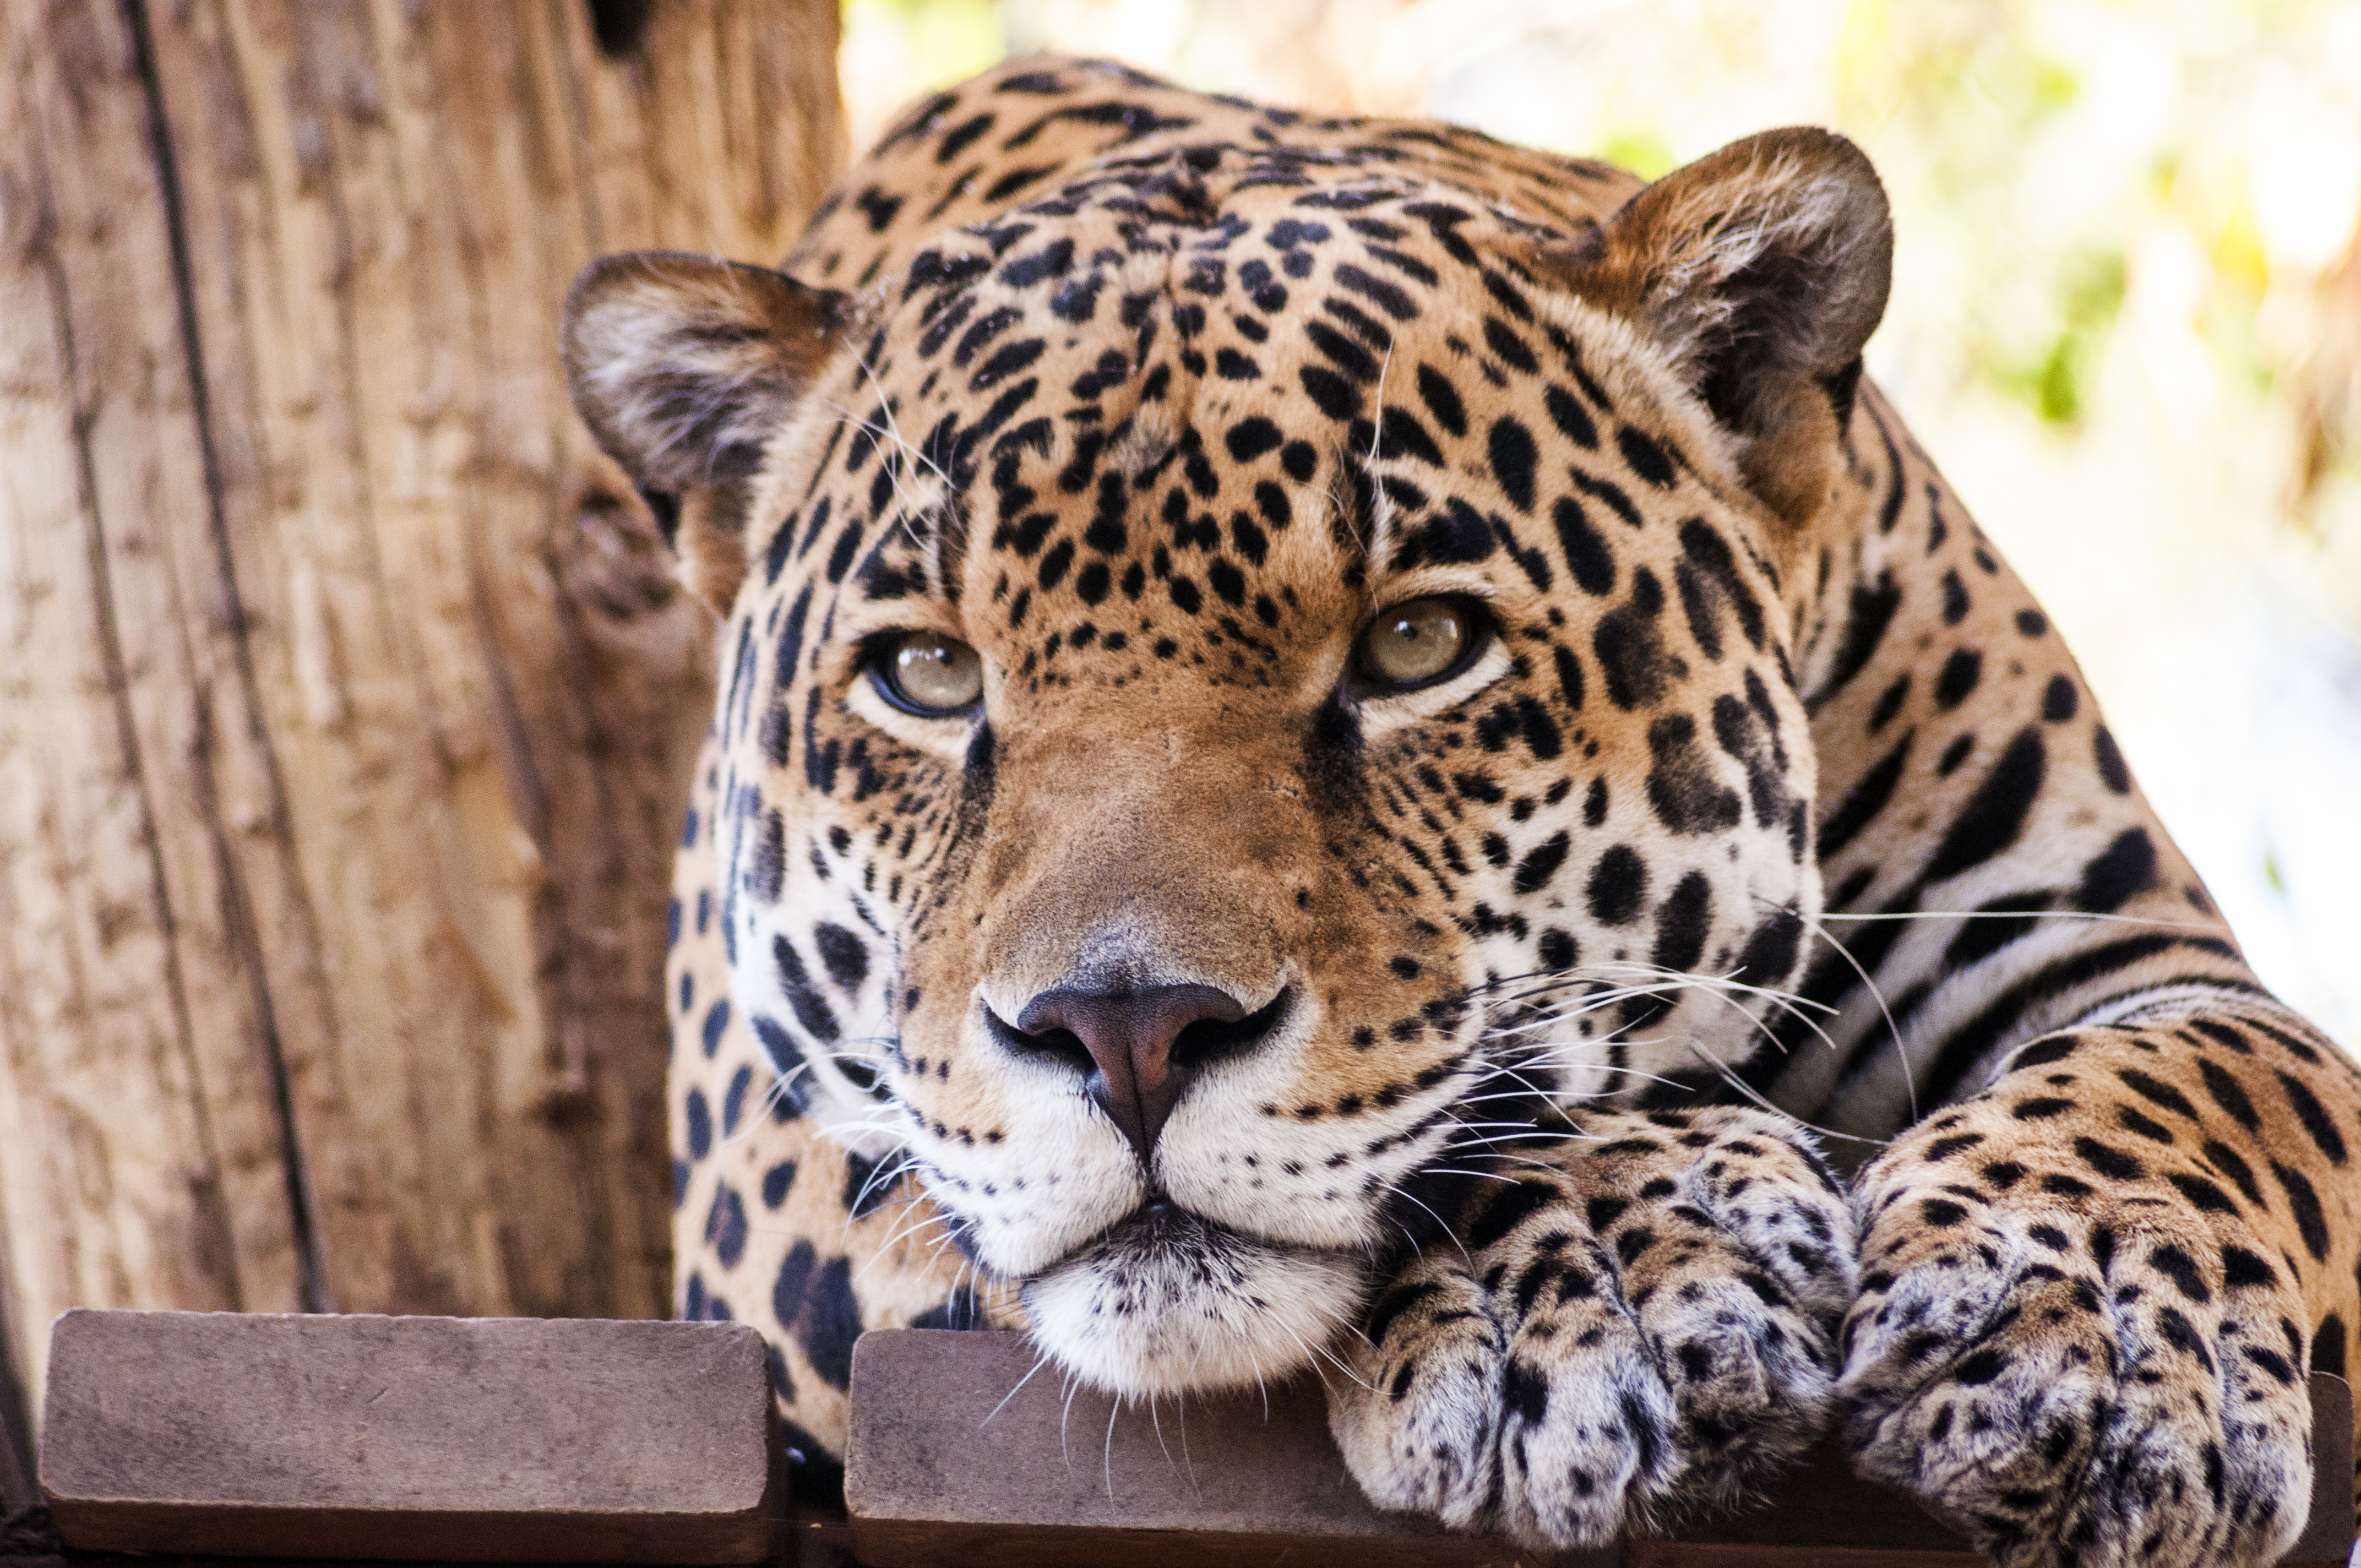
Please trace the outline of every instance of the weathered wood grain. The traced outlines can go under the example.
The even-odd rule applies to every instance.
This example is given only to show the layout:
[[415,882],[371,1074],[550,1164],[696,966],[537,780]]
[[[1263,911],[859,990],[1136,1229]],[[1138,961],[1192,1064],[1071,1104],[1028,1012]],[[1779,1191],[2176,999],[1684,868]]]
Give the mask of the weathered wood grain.
[[385,0],[59,0],[0,8],[0,1244],[21,1380],[38,1402],[43,1325],[71,1304],[645,1317],[667,1307],[669,1200],[661,1096],[667,867],[710,690],[708,618],[676,588],[642,509],[572,419],[555,354],[559,303],[576,269],[601,251],[656,244],[756,258],[782,256],[842,159],[831,0],[423,6]]

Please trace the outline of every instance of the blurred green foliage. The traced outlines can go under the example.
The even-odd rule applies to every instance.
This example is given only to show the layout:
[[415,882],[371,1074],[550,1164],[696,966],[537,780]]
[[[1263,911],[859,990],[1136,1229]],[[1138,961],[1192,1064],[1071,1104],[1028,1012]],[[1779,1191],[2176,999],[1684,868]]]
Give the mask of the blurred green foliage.
[[2053,305],[2058,327],[2046,352],[2032,363],[2010,364],[1998,351],[1980,356],[1980,367],[1998,389],[2026,403],[2050,423],[2071,425],[2079,420],[2084,407],[2085,385],[2100,360],[2125,297],[2125,263],[2119,251],[2069,257],[2055,274]]

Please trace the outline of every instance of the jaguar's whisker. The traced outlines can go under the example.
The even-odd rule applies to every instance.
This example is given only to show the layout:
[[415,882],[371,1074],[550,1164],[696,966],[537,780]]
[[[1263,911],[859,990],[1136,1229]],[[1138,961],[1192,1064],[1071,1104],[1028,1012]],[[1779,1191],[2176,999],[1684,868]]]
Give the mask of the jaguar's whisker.
[[1045,1349],[1038,1353],[1032,1367],[1011,1388],[982,1420],[980,1426],[989,1424],[1043,1366],[1049,1365],[1051,1357]]
[[1877,1006],[1894,1047],[1903,1077],[1911,1122],[1916,1123],[1919,1118],[1915,1075],[1907,1049],[1886,999],[1869,969],[1862,965],[1846,946],[1827,931],[1824,923],[1808,917],[1804,918],[1807,928],[1837,952],[1860,979]]
[[[854,1276],[856,1279],[861,1278],[876,1261],[906,1237],[923,1234],[928,1227],[938,1225],[949,1227],[949,1219],[938,1211],[921,1216],[876,1245],[869,1259]],[[914,1198],[906,1201],[915,1203],[917,1200]]]
[[1435,1220],[1443,1234],[1450,1238],[1465,1258],[1469,1256],[1466,1247],[1452,1232],[1452,1228],[1440,1213],[1415,1194],[1407,1190],[1398,1179],[1384,1183],[1389,1194],[1414,1204],[1426,1212]]
[[1115,1501],[1112,1478],[1112,1441],[1117,1419],[1124,1406],[1124,1401],[1117,1398],[1110,1400],[1110,1414],[1103,1451],[1103,1471],[1106,1494],[1110,1506]]
[[2170,919],[2070,909],[2029,907],[2020,910],[1925,910],[1855,913],[1823,911],[1819,919],[1866,922],[1884,921],[1995,919],[1999,920],[2051,919],[2124,923],[2170,929],[2218,931],[2224,922],[2218,921]]

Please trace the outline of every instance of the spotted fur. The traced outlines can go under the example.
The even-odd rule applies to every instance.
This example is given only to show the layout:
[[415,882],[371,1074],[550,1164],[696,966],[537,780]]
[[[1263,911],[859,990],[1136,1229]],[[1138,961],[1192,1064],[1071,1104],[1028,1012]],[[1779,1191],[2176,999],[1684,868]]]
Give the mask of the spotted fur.
[[[884,1323],[1017,1323],[1068,1370],[1124,1393],[1177,1394],[1322,1365],[1345,1457],[1379,1501],[1552,1543],[1592,1542],[1730,1499],[1836,1420],[1859,1464],[1955,1517],[2001,1563],[2263,1563],[2301,1529],[2310,1474],[2304,1368],[2341,1369],[2356,1299],[2352,1068],[2264,991],[2134,784],[2069,653],[1859,366],[1883,302],[1891,237],[1873,173],[1849,143],[1804,130],[1754,137],[1654,183],[1428,123],[1320,119],[1189,93],[1103,62],[1029,60],[918,104],[831,196],[783,273],[658,254],[609,258],[577,284],[566,334],[578,405],[675,535],[690,581],[723,615],[721,689],[678,862],[670,996],[680,1310],[758,1323],[810,1474],[840,1444],[851,1337]],[[1355,637],[1379,609],[1435,594],[1478,605],[1492,631],[1474,662],[1425,690],[1372,688],[1355,673]],[[906,632],[960,639],[984,661],[979,711],[926,718],[888,702],[870,669]],[[1198,1010],[1126,1058],[1076,1034],[1153,994]]]

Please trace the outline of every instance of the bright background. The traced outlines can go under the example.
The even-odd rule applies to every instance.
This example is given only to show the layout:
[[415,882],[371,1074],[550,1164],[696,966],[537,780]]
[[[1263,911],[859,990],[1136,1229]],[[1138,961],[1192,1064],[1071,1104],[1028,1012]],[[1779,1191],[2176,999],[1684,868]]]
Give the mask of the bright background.
[[1443,116],[1518,142],[1609,157],[1652,176],[1751,131],[1793,122],[1833,126],[1865,147],[1888,183],[1899,233],[1894,300],[1868,360],[1920,438],[2068,634],[2147,790],[2229,915],[2264,978],[2350,1046],[2361,1047],[2361,0],[848,0],[842,64],[855,146],[865,146],[906,98],[1019,52],[1043,49],[1111,55],[1191,84],[1328,110]]

